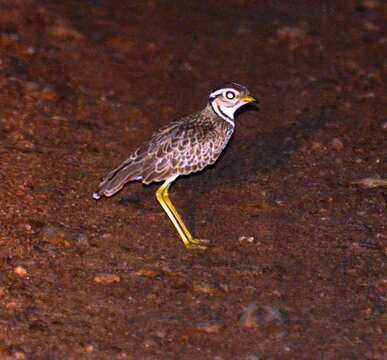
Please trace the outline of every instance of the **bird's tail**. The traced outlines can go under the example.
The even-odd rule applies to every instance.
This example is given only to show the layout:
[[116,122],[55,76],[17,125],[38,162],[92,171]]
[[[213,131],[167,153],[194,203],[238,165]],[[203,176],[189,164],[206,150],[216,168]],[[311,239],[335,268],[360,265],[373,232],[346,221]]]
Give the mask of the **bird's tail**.
[[125,184],[131,181],[138,180],[142,179],[141,178],[142,161],[129,161],[127,160],[121,164],[116,168],[106,175],[102,180],[99,185],[98,191],[93,194],[93,198],[97,200],[104,196],[109,197],[115,194],[122,189]]

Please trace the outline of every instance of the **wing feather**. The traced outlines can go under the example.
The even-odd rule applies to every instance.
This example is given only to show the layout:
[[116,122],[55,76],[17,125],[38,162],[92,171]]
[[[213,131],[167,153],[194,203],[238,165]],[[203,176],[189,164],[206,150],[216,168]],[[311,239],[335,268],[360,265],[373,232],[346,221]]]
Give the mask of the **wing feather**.
[[141,180],[145,185],[155,181],[161,181],[171,177],[190,173],[201,170],[206,166],[215,162],[219,156],[227,142],[232,132],[225,134],[219,132],[219,126],[210,121],[201,121],[199,112],[179,121],[175,121],[153,133],[150,139],[141,146],[121,164],[105,176],[99,185],[99,190],[93,195],[97,199],[103,195],[111,196],[118,192],[128,181]]

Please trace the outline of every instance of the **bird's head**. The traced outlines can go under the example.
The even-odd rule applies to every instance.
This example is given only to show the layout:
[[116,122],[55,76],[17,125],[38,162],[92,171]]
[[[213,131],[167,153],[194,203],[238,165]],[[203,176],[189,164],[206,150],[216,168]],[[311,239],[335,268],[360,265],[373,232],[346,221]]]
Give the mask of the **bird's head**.
[[212,108],[216,114],[228,122],[234,124],[234,115],[237,110],[244,105],[256,101],[249,93],[248,89],[245,87],[236,83],[231,82],[219,87],[211,92],[209,96],[209,102]]

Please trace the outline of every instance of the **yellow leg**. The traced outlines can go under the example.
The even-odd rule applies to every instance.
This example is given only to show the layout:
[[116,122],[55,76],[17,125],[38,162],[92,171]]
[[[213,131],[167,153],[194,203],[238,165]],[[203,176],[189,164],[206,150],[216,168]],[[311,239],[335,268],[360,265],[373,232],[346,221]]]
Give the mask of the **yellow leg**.
[[194,239],[189,231],[185,225],[182,219],[176,209],[173,205],[169,197],[168,192],[169,187],[171,182],[167,180],[156,192],[156,197],[158,201],[170,219],[178,233],[184,244],[188,249],[205,249],[208,241],[204,240]]

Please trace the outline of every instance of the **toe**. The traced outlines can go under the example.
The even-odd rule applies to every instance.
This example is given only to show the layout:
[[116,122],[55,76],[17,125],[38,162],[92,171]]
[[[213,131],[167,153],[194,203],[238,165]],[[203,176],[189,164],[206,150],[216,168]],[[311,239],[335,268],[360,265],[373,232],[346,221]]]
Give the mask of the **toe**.
[[206,246],[207,245],[211,242],[210,241],[205,239],[192,239],[191,238],[190,243],[200,245]]
[[191,241],[187,246],[186,244],[186,248],[190,250],[206,250],[207,248],[208,247],[201,242],[193,242]]

